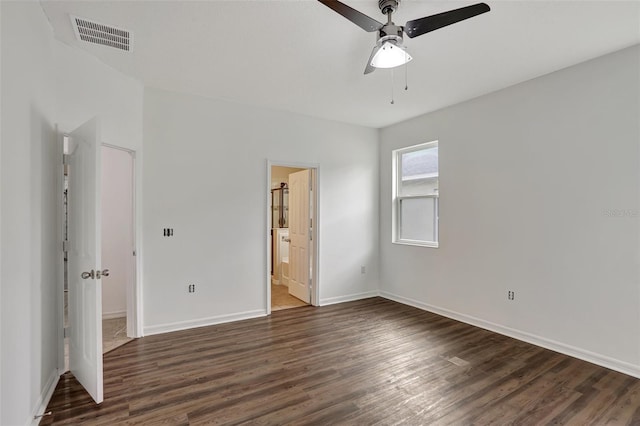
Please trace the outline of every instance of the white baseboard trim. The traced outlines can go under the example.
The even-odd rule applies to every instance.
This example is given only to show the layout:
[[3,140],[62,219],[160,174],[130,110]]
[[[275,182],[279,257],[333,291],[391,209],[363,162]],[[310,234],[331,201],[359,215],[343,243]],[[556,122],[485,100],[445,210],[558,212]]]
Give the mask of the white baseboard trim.
[[60,377],[59,371],[55,369],[50,376],[44,388],[44,391],[41,395],[35,407],[31,416],[24,424],[26,425],[37,426],[42,419],[41,417],[35,417],[43,415],[59,381]]
[[126,310],[122,310],[124,311],[107,312],[103,312],[102,316],[103,320],[119,318],[122,318],[127,316],[127,314]]
[[253,310],[255,311],[250,311],[211,317],[195,320],[191,320],[144,327],[144,335],[146,336],[172,332],[213,325],[265,316],[267,315],[266,310]]
[[379,296],[379,291],[373,291],[367,292],[348,295],[329,298],[321,299],[320,300],[319,306],[324,306],[334,304],[341,303],[363,299]]
[[526,342],[538,346],[573,357],[607,368],[638,378],[640,378],[640,366],[606,356],[529,333],[487,321],[471,316],[431,305],[415,300],[393,294],[382,290],[379,295],[384,298],[440,315]]

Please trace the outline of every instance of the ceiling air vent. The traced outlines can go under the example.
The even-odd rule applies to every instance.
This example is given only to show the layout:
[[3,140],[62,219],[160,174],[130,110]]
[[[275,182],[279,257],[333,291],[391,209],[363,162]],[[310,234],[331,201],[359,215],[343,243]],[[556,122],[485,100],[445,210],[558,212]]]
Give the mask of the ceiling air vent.
[[73,28],[77,38],[82,41],[107,46],[126,51],[132,51],[133,34],[127,30],[121,29],[86,19],[70,15]]

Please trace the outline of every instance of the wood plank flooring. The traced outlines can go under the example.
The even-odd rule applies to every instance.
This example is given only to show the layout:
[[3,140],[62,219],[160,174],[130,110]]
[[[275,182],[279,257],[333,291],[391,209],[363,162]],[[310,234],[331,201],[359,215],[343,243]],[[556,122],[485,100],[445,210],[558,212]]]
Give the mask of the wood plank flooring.
[[578,425],[640,425],[640,380],[532,345],[381,298],[374,298],[318,308],[310,306],[274,312],[268,317],[142,338],[129,343],[104,355],[105,401],[97,407],[69,373],[63,376],[47,408],[54,413],[42,419],[41,425],[61,424],[88,425],[143,424],[190,425],[211,424],[300,425],[304,424],[513,425],[565,424]]

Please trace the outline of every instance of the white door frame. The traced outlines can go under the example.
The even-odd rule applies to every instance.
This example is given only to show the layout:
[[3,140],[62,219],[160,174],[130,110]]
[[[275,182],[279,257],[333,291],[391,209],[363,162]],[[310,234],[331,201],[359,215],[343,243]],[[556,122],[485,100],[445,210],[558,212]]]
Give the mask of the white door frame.
[[58,124],[55,125],[56,135],[56,154],[57,152],[56,184],[58,192],[57,201],[57,240],[59,243],[57,249],[58,264],[57,273],[57,305],[59,326],[58,327],[58,372],[60,376],[65,370],[65,355],[64,302],[64,247],[63,247],[65,223],[64,208],[64,201],[63,197],[64,191],[64,138],[66,134],[58,130]]
[[126,152],[130,154],[132,158],[132,198],[133,196],[131,217],[132,223],[132,237],[133,245],[131,249],[135,254],[133,281],[126,289],[126,304],[127,336],[133,338],[143,336],[139,333],[140,317],[140,308],[139,287],[139,272],[142,267],[138,253],[138,229],[137,210],[138,212],[137,181],[136,152],[130,149],[106,143],[102,143],[103,147],[114,149]]
[[272,252],[270,235],[272,222],[271,201],[271,171],[273,166],[280,167],[286,167],[306,169],[310,169],[312,176],[312,213],[314,222],[312,229],[312,239],[310,247],[312,254],[311,259],[312,263],[311,286],[311,305],[315,306],[319,306],[319,280],[320,276],[319,271],[320,258],[319,243],[319,235],[320,219],[319,215],[320,185],[320,165],[316,163],[308,163],[279,161],[275,161],[267,159],[266,211],[266,230],[265,234],[266,248],[265,268],[266,280],[266,314],[271,315],[271,270],[270,263]]

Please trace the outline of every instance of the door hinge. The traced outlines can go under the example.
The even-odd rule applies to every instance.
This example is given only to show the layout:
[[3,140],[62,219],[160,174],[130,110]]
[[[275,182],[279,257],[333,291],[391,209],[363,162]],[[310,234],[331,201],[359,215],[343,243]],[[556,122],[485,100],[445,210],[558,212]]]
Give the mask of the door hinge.
[[70,156],[67,154],[63,154],[63,165],[69,165],[70,161]]
[[136,250],[133,250],[133,256],[137,256],[137,255],[136,252],[137,254]]
[[69,241],[68,240],[64,240],[62,243],[63,252],[65,252],[65,253],[69,251],[68,249],[69,245]]
[[63,330],[63,336],[64,338],[69,337],[69,327],[64,327]]

